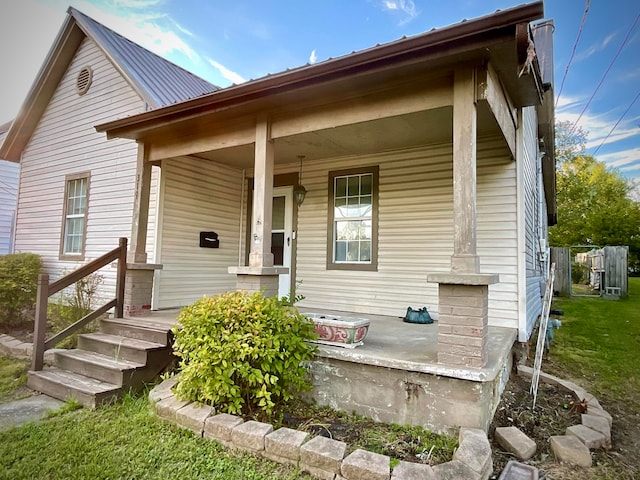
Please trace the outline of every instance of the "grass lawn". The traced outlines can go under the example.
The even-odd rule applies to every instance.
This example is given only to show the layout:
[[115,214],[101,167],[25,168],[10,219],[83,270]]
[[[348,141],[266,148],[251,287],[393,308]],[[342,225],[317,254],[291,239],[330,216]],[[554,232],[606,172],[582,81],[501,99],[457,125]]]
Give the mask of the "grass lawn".
[[569,477],[584,480],[592,478],[617,480],[626,479],[640,479],[640,278],[629,278],[629,297],[617,301],[584,297],[560,298],[554,300],[553,308],[564,310],[564,315],[560,317],[562,325],[555,333],[548,360],[543,365],[543,371],[574,381],[595,395],[603,406],[613,417],[612,437],[613,449],[609,452],[598,452],[594,454],[594,469]]
[[559,298],[554,300],[553,307],[564,311],[564,316],[558,317],[562,322],[562,327],[554,332],[555,337],[550,354],[550,367],[557,372],[565,375],[569,374],[583,385],[585,380],[595,396],[605,394],[618,400],[633,401],[636,407],[640,407],[640,361],[640,278],[629,278],[629,297],[617,301],[585,297]]
[[128,397],[121,403],[92,411],[81,409],[55,416],[38,424],[33,424],[0,433],[0,480],[37,479],[208,479],[241,480],[311,479],[306,475],[298,474],[294,469],[247,454],[233,453],[215,442],[196,437],[190,432],[164,423],[151,413],[146,397]]
[[31,391],[25,387],[27,378],[26,373],[29,367],[30,362],[27,360],[20,360],[0,355],[0,402],[4,403],[13,400],[21,398],[29,395]]

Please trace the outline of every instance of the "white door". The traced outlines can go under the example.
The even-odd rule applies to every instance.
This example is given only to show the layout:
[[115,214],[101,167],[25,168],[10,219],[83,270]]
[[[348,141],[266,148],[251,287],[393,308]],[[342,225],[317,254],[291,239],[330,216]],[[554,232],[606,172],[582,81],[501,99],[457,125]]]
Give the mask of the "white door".
[[[289,186],[287,187],[277,187],[273,189],[272,231],[271,238],[271,251],[274,256],[274,266],[285,266],[291,269],[291,257],[293,237],[293,188]],[[278,293],[279,297],[289,295],[291,286],[291,273],[279,275],[279,289]]]

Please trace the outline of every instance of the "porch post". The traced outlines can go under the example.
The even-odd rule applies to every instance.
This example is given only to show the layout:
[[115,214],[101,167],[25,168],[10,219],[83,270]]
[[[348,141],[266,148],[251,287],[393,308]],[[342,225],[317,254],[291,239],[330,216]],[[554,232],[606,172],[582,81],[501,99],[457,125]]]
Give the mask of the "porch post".
[[454,223],[454,253],[451,259],[451,273],[478,273],[479,265],[476,248],[477,243],[476,230],[476,151],[477,129],[477,111],[475,99],[475,69],[468,67],[457,68],[454,74],[453,113],[453,201]]
[[476,181],[477,123],[476,94],[476,68],[469,66],[456,68],[454,73],[453,96],[453,202],[454,234],[450,273],[430,274],[427,281],[439,284],[438,362],[450,365],[482,368],[488,364],[488,286],[498,281],[498,275],[479,274],[479,260],[477,252]]
[[127,267],[125,281],[124,303],[123,312],[125,316],[141,316],[150,314],[153,283],[154,270],[162,268],[162,266],[147,263],[146,243],[147,237],[152,166],[146,159],[145,144],[139,143],[138,147],[133,209],[132,215],[131,238],[127,255]]
[[271,250],[272,205],[274,157],[273,142],[270,137],[270,126],[267,117],[263,116],[258,119],[256,126],[256,132],[254,170],[253,217],[251,239],[251,246],[249,258],[249,266],[256,267],[272,267],[274,263],[274,257]]
[[266,114],[260,114],[256,120],[254,171],[253,209],[250,243],[249,266],[229,267],[228,272],[237,275],[236,285],[237,289],[252,292],[261,292],[266,296],[274,296],[278,294],[279,274],[288,274],[288,267],[274,267],[274,257],[271,250],[272,209],[274,158],[274,149],[270,129],[270,122]]

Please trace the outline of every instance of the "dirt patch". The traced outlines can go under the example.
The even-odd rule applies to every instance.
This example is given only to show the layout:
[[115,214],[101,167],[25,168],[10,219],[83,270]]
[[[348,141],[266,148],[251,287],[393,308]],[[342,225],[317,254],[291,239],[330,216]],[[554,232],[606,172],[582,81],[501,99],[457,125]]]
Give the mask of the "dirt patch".
[[435,434],[420,427],[392,425],[377,422],[355,415],[345,413],[300,402],[288,406],[282,418],[282,426],[308,432],[314,436],[323,436],[347,443],[347,454],[359,448],[388,456],[393,459],[434,465],[450,461],[457,444],[457,439],[446,435]]
[[612,438],[613,448],[607,451],[603,449],[592,451],[593,467],[589,469],[561,465],[556,462],[550,447],[549,438],[554,435],[563,435],[567,427],[581,423],[580,414],[571,410],[570,402],[574,400],[573,394],[560,387],[541,383],[538,390],[538,395],[535,409],[532,408],[532,397],[529,392],[530,380],[517,375],[512,375],[504,393],[489,431],[489,436],[493,451],[494,471],[497,477],[509,460],[517,460],[514,455],[504,451],[494,439],[495,427],[516,426],[536,442],[538,448],[535,456],[525,462],[538,468],[542,478],[549,480],[585,480],[590,479],[632,480],[640,478],[640,413],[629,404],[603,396],[599,400],[603,407],[613,416]]

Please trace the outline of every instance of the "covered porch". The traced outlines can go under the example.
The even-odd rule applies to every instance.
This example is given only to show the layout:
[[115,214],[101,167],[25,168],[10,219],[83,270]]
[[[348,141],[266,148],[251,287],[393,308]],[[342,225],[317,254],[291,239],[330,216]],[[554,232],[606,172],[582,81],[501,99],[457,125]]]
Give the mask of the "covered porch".
[[[536,125],[523,125],[523,108],[540,104],[543,93],[528,23],[542,17],[542,3],[534,3],[335,59],[224,89],[189,101],[96,127],[111,137],[136,139],[139,146],[138,178],[129,257],[138,279],[131,280],[131,314],[150,312],[137,304],[151,305],[154,279],[146,248],[148,205],[152,166],[160,166],[166,183],[160,190],[166,206],[159,211],[162,278],[174,277],[162,296],[190,286],[189,294],[175,300],[176,307],[202,295],[237,289],[275,294],[298,292],[305,296],[300,310],[318,312],[331,308],[371,319],[373,324],[364,346],[348,351],[323,345],[313,369],[317,401],[385,421],[416,423],[440,431],[460,425],[487,428],[509,373],[512,347],[526,301],[523,258],[525,251],[518,168],[525,142],[538,144]],[[274,216],[275,189],[281,186],[291,191],[302,183],[307,191],[305,204],[292,204],[289,216]],[[409,306],[428,306],[437,323],[429,326],[404,325],[398,317]],[[215,229],[220,248],[208,252],[197,245],[195,234]],[[341,222],[357,225],[352,232],[340,233]]]

